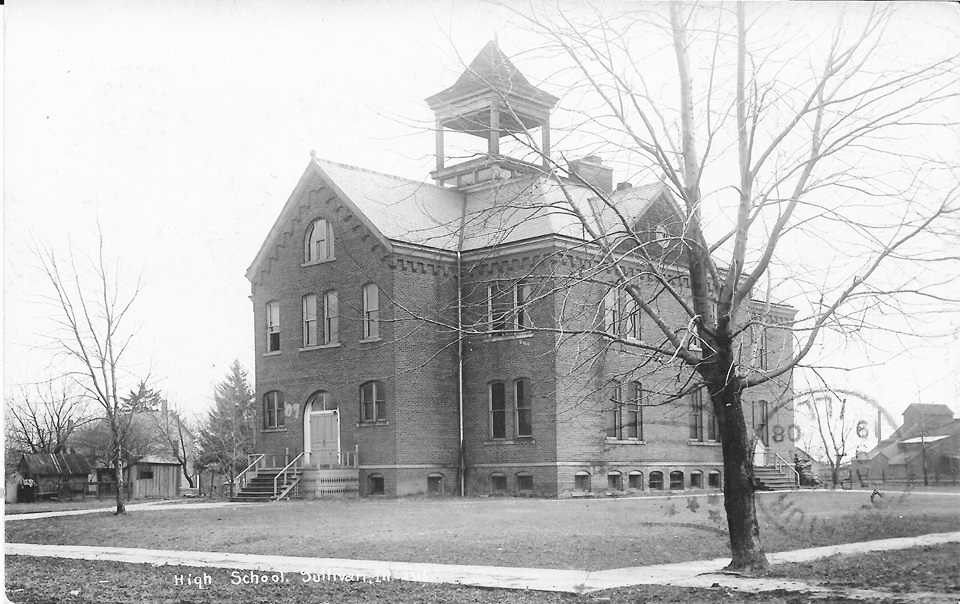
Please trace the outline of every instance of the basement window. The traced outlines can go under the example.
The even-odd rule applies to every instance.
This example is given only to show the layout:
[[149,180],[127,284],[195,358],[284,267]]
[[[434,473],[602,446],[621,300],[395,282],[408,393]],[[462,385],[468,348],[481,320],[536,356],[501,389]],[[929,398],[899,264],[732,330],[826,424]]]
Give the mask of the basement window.
[[444,491],[443,485],[444,479],[443,474],[430,474],[427,478],[427,488],[428,494],[435,495],[442,495]]
[[628,483],[629,489],[636,490],[642,490],[643,482],[643,476],[642,472],[636,471],[631,471],[628,477]]
[[612,472],[607,475],[608,482],[607,486],[608,490],[615,491],[622,491],[622,474],[619,472]]
[[690,473],[690,486],[693,488],[703,488],[703,473],[699,471],[695,471]]
[[534,487],[533,476],[529,473],[523,472],[516,475],[516,483],[518,492],[532,492]]
[[368,477],[368,493],[372,495],[380,495],[384,494],[384,480],[383,475],[375,474]]
[[505,474],[499,473],[490,474],[490,491],[494,494],[504,494],[507,490],[507,479]]
[[650,473],[649,478],[649,490],[658,490],[662,491],[664,486],[663,477],[663,473],[659,471],[655,471]]
[[580,491],[590,491],[590,475],[587,471],[583,471],[575,473],[575,481],[574,486],[575,490]]
[[672,471],[670,474],[670,490],[673,491],[680,490],[684,490],[684,476],[683,472],[679,471]]
[[708,473],[708,486],[711,488],[721,488],[721,473],[715,470]]

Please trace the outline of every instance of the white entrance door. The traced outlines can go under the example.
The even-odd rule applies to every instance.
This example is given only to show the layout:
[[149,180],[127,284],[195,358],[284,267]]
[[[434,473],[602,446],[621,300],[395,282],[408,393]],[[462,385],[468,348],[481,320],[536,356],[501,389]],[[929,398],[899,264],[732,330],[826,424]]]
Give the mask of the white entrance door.
[[333,466],[338,465],[339,451],[339,416],[337,410],[310,412],[309,424],[310,463],[317,465],[328,465]]

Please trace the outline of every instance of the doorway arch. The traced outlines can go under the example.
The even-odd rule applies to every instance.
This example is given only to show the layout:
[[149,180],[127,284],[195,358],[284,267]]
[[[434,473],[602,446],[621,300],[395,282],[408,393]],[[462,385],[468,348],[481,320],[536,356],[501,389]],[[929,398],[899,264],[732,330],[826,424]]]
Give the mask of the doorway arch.
[[339,466],[340,450],[340,421],[338,404],[330,392],[323,390],[318,390],[308,397],[303,413],[304,429],[304,450],[307,464],[317,466]]

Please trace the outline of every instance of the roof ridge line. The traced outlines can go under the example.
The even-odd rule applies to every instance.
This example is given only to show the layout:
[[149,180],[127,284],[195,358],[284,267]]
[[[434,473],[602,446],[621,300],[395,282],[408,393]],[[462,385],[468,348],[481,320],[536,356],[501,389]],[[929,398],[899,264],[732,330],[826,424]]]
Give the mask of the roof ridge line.
[[415,184],[422,185],[445,191],[455,191],[455,190],[439,186],[425,180],[421,181],[406,177],[374,170],[367,168],[330,160],[318,157],[313,157],[312,160],[316,162],[330,164],[346,168],[378,175]]

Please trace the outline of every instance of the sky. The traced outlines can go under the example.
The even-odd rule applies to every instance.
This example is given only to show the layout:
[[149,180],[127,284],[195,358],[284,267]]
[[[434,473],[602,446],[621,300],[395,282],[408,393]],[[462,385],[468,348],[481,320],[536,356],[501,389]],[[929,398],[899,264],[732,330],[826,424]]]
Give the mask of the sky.
[[[103,232],[106,257],[115,263],[128,293],[140,278],[142,285],[129,325],[136,332],[129,355],[130,380],[148,375],[174,405],[196,414],[211,404],[213,390],[236,358],[253,374],[253,317],[245,271],[315,150],[318,157],[417,179],[427,179],[433,163],[432,115],[423,99],[451,85],[469,60],[495,35],[506,54],[517,55],[537,44],[508,13],[475,1],[439,2],[257,2],[238,0],[201,2],[29,2],[6,6],[4,62],[4,394],[11,397],[19,386],[56,376],[63,364],[44,343],[53,330],[52,309],[34,250],[48,246],[62,256],[72,251],[80,266],[89,266],[98,228]],[[910,401],[943,402],[960,412],[960,356],[954,323],[954,338],[897,354],[881,366],[842,375],[846,386],[876,395],[896,419]],[[912,12],[911,27],[958,14],[922,3]],[[516,64],[535,83],[551,74],[527,72],[521,55]]]

